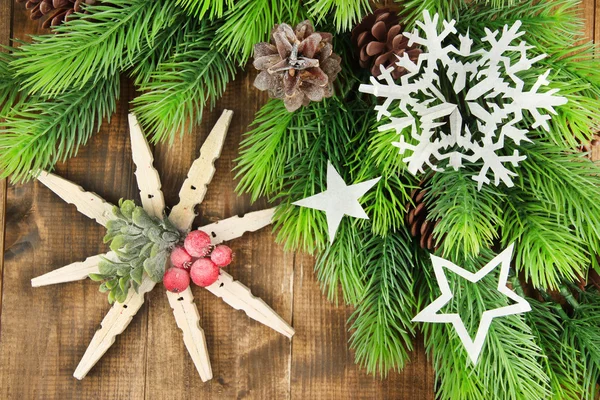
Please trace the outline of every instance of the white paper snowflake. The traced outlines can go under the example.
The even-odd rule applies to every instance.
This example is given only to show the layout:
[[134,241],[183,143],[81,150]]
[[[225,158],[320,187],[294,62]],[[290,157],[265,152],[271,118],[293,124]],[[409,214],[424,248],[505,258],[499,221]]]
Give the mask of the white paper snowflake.
[[[549,131],[548,121],[555,112],[554,107],[565,104],[568,99],[555,95],[557,88],[539,92],[540,87],[549,85],[548,77],[550,70],[539,76],[532,88],[526,88],[518,73],[526,70],[547,55],[542,54],[530,59],[526,55],[530,47],[524,41],[512,44],[526,32],[519,31],[522,22],[518,21],[511,26],[505,25],[501,32],[485,29],[486,35],[480,40],[488,46],[472,52],[473,40],[468,36],[458,35],[459,48],[447,43],[452,34],[456,36],[455,21],[442,21],[443,29],[438,31],[438,14],[432,18],[427,10],[423,12],[423,21],[417,22],[413,33],[403,33],[409,40],[409,46],[416,43],[425,50],[414,64],[406,54],[396,63],[408,71],[397,84],[391,76],[392,68],[383,69],[379,78],[372,77],[370,85],[361,85],[359,90],[385,99],[384,104],[374,107],[378,112],[378,121],[385,115],[390,122],[379,127],[380,131],[395,129],[400,135],[400,141],[393,144],[400,148],[400,154],[409,154],[403,159],[409,172],[415,175],[427,166],[436,171],[441,171],[445,162],[456,170],[462,167],[463,160],[473,163],[479,161],[483,163],[478,175],[473,176],[479,187],[490,182],[488,171],[493,173],[496,187],[502,181],[509,187],[514,186],[511,177],[517,175],[505,166],[508,162],[515,166],[526,157],[514,150],[512,155],[503,154],[504,142],[509,139],[518,145],[522,141],[530,141],[527,136],[528,130],[522,129],[525,111],[533,121],[529,129],[542,128]],[[390,111],[397,103],[404,116],[394,118]],[[453,93],[447,98],[442,87],[451,85]],[[410,139],[405,139],[404,130],[410,127]]]

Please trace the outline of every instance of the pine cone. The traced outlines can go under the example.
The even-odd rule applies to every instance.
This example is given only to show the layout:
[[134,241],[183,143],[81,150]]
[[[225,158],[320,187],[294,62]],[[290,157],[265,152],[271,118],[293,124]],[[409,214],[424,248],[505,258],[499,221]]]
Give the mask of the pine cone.
[[378,9],[373,13],[364,17],[362,21],[352,30],[352,40],[359,53],[360,64],[362,68],[371,68],[372,75],[377,77],[381,74],[380,65],[383,65],[385,69],[390,67],[394,67],[392,74],[393,78],[397,79],[407,72],[406,69],[397,65],[398,57],[402,57],[404,53],[407,53],[410,59],[416,63],[421,50],[414,46],[408,46],[409,39],[402,35],[403,29],[399,22],[399,18],[396,13],[386,8],[382,9]]
[[438,249],[440,244],[434,237],[433,230],[440,220],[434,221],[427,220],[428,210],[424,200],[427,190],[419,188],[413,190],[411,194],[411,202],[407,204],[406,222],[409,228],[411,235],[418,239],[421,247],[422,248],[433,252]]
[[37,20],[46,17],[46,18],[42,25],[43,28],[48,28],[51,26],[56,26],[69,19],[70,15],[76,12],[81,12],[82,9],[81,4],[95,4],[97,0],[16,0],[20,3],[25,3],[25,7],[30,11],[30,18],[33,20]]
[[333,83],[341,69],[340,65],[341,59],[337,54],[333,53],[333,48],[331,43],[332,37],[331,33],[315,32],[310,21],[305,21],[297,25],[295,31],[287,24],[276,25],[273,31],[271,43],[262,42],[255,45],[254,50],[254,67],[261,71],[254,82],[254,86],[260,90],[268,90],[270,97],[283,99],[287,110],[291,112],[312,101],[320,101],[324,98],[333,96]]
[[586,286],[592,285],[596,287],[599,292],[600,290],[600,274],[595,270],[591,268],[589,269],[587,280],[583,277],[580,276],[579,279],[578,285],[581,290],[586,290]]

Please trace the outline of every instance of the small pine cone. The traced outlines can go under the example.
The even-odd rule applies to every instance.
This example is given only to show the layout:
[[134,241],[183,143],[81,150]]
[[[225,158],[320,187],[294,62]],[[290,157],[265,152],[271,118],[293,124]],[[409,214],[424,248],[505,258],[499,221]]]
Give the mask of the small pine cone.
[[52,26],[56,26],[68,20],[73,13],[82,11],[81,4],[95,4],[97,0],[16,0],[20,3],[25,3],[26,9],[30,11],[30,19],[35,20],[45,18],[45,19],[41,26],[46,29]]
[[269,92],[270,97],[283,99],[287,110],[291,112],[312,101],[319,101],[333,95],[333,83],[341,69],[341,58],[333,52],[333,48],[331,43],[332,37],[331,33],[315,32],[310,21],[305,21],[297,25],[295,31],[287,24],[276,25],[273,31],[271,43],[262,42],[255,45],[254,50],[254,60],[253,64],[260,72],[253,85],[260,90]]
[[[592,157],[592,152],[593,148],[598,146],[599,144],[600,146],[600,136],[595,134],[592,138],[591,142],[580,145],[579,149],[580,151],[588,153],[587,157],[591,159]],[[597,160],[593,160],[591,161],[595,161]]]
[[581,290],[585,290],[587,286],[592,285],[599,291],[600,291],[600,274],[593,269],[590,269],[588,273],[587,281],[584,277],[579,277],[579,280],[578,285]]
[[411,202],[407,204],[406,222],[409,228],[411,235],[418,239],[421,247],[432,252],[438,249],[441,243],[435,239],[433,233],[435,226],[439,223],[439,219],[435,221],[426,220],[429,213],[424,198],[428,190],[419,188],[413,190],[411,194]]
[[365,17],[352,31],[352,40],[354,45],[359,52],[359,61],[362,68],[370,68],[372,75],[378,77],[381,73],[381,64],[386,69],[393,67],[392,75],[395,80],[407,72],[406,69],[397,65],[398,57],[402,58],[404,53],[408,54],[409,58],[416,64],[421,50],[415,46],[408,46],[409,40],[402,34],[403,28],[399,23],[399,18],[396,13],[386,8],[374,10],[375,12]]

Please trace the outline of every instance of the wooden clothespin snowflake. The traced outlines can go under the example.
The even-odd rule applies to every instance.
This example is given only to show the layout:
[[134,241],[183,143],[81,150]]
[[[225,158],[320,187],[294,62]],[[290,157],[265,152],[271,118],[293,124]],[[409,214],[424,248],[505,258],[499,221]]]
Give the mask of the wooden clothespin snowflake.
[[[220,156],[233,112],[225,110],[201,148],[200,155],[193,163],[179,194],[180,202],[172,210],[169,216],[170,221],[182,232],[189,232],[196,215],[193,209],[202,202],[215,171],[214,162]],[[144,274],[143,280],[137,291],[130,290],[124,302],[114,304],[103,320],[74,373],[74,378],[83,379],[115,341],[116,336],[125,330],[144,302],[144,294],[150,292],[157,284]],[[130,115],[129,120],[133,160],[136,166],[136,177],[144,209],[150,216],[162,218],[165,208],[165,204],[159,175],[153,165],[153,156],[147,141],[134,115]],[[183,331],[183,340],[202,380],[207,381],[213,377],[203,331],[199,325],[199,314],[189,287],[181,293],[166,292],[178,327]],[[248,288],[233,279],[231,275],[221,270],[219,280],[205,288],[237,310],[243,310],[248,316],[290,338],[295,334],[293,328],[260,299],[253,296]],[[79,186],[54,174],[43,172],[37,179],[68,203],[74,204],[79,212],[95,220],[104,227],[111,218],[113,206],[94,193],[85,191]],[[274,208],[246,214],[244,217],[233,217],[198,228],[211,234],[213,246],[240,237],[246,232],[259,230],[271,223]],[[109,253],[91,256],[84,261],[71,264],[33,279],[31,285],[35,287],[84,279],[90,275],[99,273],[99,265],[103,258],[114,259],[115,254]]]

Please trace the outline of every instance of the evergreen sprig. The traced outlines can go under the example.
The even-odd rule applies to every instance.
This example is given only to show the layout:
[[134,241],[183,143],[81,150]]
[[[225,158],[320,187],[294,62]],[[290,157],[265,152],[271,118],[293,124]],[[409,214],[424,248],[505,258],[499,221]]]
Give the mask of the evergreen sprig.
[[348,31],[352,29],[361,19],[371,11],[371,6],[369,0],[308,0],[306,4],[310,16],[315,19],[315,23],[317,24],[325,20],[327,16],[331,15],[337,32]]
[[499,189],[486,185],[478,190],[477,183],[469,176],[461,171],[449,170],[442,174],[434,174],[429,184],[429,190],[426,196],[426,202],[430,208],[428,218],[433,221],[440,220],[434,230],[435,237],[440,241],[443,237],[442,253],[444,257],[450,257],[459,260],[478,255],[485,249],[490,248],[499,235],[498,231],[502,228],[503,222],[501,216],[503,212],[502,205],[503,196]]
[[36,36],[33,43],[21,46],[19,50],[20,54],[12,64],[18,76],[23,77],[23,88],[33,93],[40,93],[46,95],[57,95],[71,89],[83,89],[86,85],[110,78],[120,71],[130,67],[145,41],[151,45],[159,32],[174,21],[175,15],[173,7],[168,7],[169,2],[162,0],[155,1],[135,0],[113,0],[108,4],[102,3],[87,7],[88,14],[73,14],[72,20],[56,28],[57,34]]
[[327,296],[329,300],[338,303],[339,288],[341,287],[344,303],[356,306],[363,300],[368,277],[364,267],[367,263],[366,253],[362,250],[365,242],[369,241],[370,236],[368,230],[364,226],[360,227],[356,223],[352,223],[346,219],[342,219],[336,235],[336,240],[321,253],[316,260],[315,269],[323,291]]
[[107,232],[104,238],[105,243],[110,243],[110,247],[114,257],[108,256],[102,260],[99,266],[99,274],[91,274],[90,278],[96,281],[102,281],[99,291],[108,292],[108,300],[111,305],[114,301],[123,302],[126,298],[130,287],[137,291],[142,282],[145,272],[154,283],[162,281],[167,261],[171,251],[177,243],[181,241],[181,234],[177,229],[167,218],[161,219],[150,217],[142,207],[136,206],[132,200],[120,200],[118,206],[114,206],[113,211],[114,218],[107,223]]
[[141,84],[139,88],[143,93],[133,101],[135,111],[142,124],[148,127],[145,132],[155,141],[172,140],[178,135],[190,132],[193,126],[200,123],[205,106],[213,107],[215,100],[224,93],[227,83],[234,78],[236,70],[234,63],[223,54],[210,47],[217,27],[206,22],[188,25],[182,41],[176,48],[172,57],[158,64]]
[[224,15],[223,24],[218,30],[215,39],[216,48],[226,53],[242,66],[246,64],[252,53],[256,43],[269,41],[271,31],[276,24],[285,23],[293,26],[304,19],[305,13],[299,1],[273,0],[241,0],[235,2],[235,7],[230,8]]
[[224,13],[228,10],[234,7],[234,0],[177,0],[177,4],[183,7],[191,15],[201,20],[206,16],[211,20],[223,17]]
[[[470,361],[462,343],[451,324],[424,324],[422,328],[424,332],[426,349],[432,359],[436,372],[438,398],[455,400],[499,398],[510,399],[544,399],[550,396],[550,388],[549,379],[542,366],[542,354],[533,334],[523,315],[513,315],[493,320],[476,366]],[[440,311],[444,313],[459,313],[469,333],[474,336],[479,324],[479,318],[484,311],[509,305],[508,297],[498,295],[497,287],[499,268],[476,283],[466,282],[463,278],[447,272],[447,278],[454,298]],[[483,256],[462,260],[461,267],[471,271],[477,271],[494,256],[489,250],[482,250]],[[440,292],[436,289],[429,293],[423,291],[424,299],[420,302],[429,304]],[[432,288],[431,273],[427,268],[424,279]]]
[[18,100],[23,100],[23,96],[20,95],[19,90],[19,81],[14,76],[14,72],[9,63],[14,59],[11,53],[0,52],[0,120],[6,117],[10,110],[15,107]]
[[552,399],[561,400],[580,399],[585,392],[583,385],[583,373],[585,366],[579,351],[567,341],[565,342],[565,331],[564,322],[569,319],[562,307],[552,302],[541,302],[531,298],[527,298],[532,308],[531,312],[525,314],[526,320],[536,338],[537,343],[545,356],[542,361],[545,371],[549,378],[552,391]]
[[41,170],[50,168],[56,163],[75,155],[80,146],[85,144],[92,134],[98,131],[103,118],[108,117],[115,111],[120,86],[118,74],[89,85],[81,90],[70,89],[53,99],[40,95],[34,95],[28,100],[13,106],[0,123],[0,177],[5,178],[10,176],[13,182],[21,182],[31,178],[31,172],[37,173]]
[[[391,370],[401,370],[409,359],[409,353],[413,348],[415,329],[412,319],[415,314],[417,302],[415,295],[415,270],[422,266],[416,257],[409,233],[403,229],[396,233],[382,237],[372,235],[360,249],[358,260],[363,265],[352,268],[363,271],[366,280],[364,296],[356,303],[356,309],[351,318],[351,327],[353,331],[350,341],[351,346],[355,351],[355,359],[357,363],[363,365],[369,373],[380,373],[383,377]],[[368,236],[368,228],[364,237]]]

